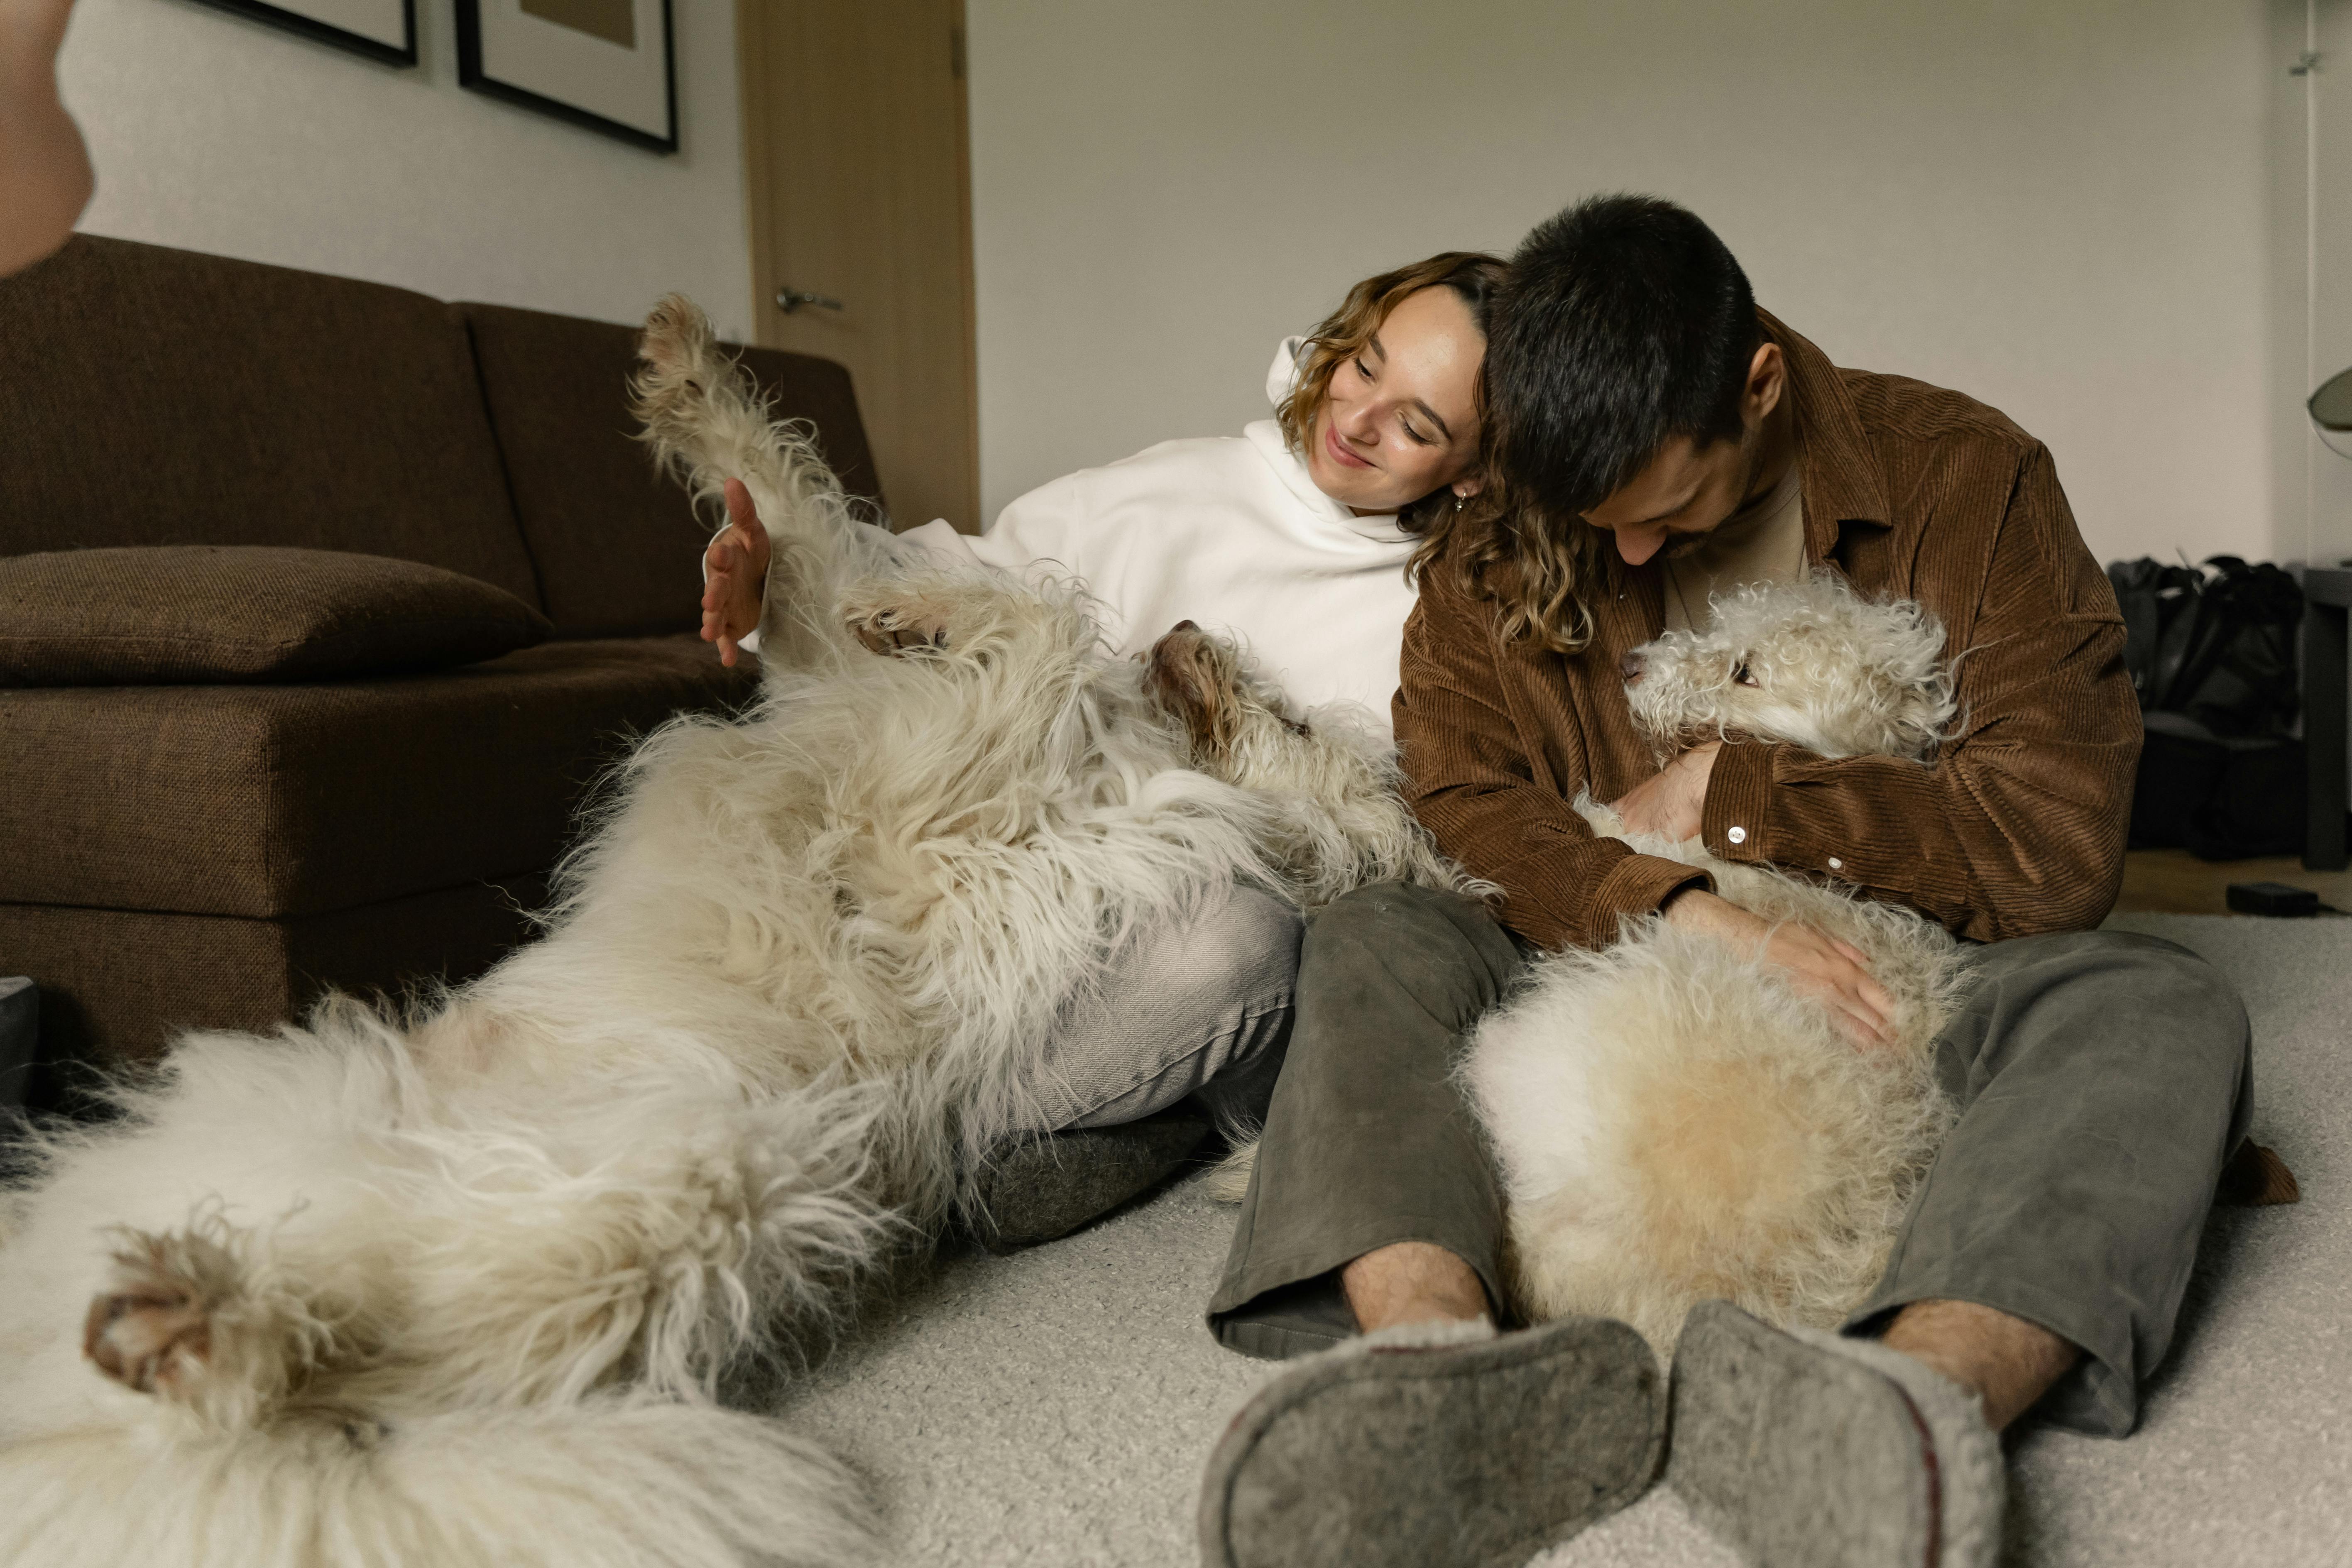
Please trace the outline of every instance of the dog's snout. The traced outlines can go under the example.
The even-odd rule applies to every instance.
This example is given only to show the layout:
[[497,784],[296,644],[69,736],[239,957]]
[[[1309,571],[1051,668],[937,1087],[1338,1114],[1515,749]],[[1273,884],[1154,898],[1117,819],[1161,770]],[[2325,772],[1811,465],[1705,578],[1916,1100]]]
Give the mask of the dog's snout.
[[1643,678],[1646,666],[1646,656],[1638,648],[1626,651],[1621,661],[1621,671],[1627,684],[1636,683]]
[[1174,624],[1153,643],[1151,651],[1155,658],[1164,658],[1173,653],[1197,646],[1203,635],[1195,622],[1186,619]]

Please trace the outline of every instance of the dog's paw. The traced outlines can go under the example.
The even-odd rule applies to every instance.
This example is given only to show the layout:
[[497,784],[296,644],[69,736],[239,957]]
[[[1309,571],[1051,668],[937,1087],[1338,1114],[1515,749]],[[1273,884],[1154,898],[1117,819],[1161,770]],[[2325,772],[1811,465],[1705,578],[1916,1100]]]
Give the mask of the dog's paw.
[[639,340],[639,355],[661,376],[684,377],[706,358],[714,336],[706,314],[691,300],[680,294],[665,295],[647,317]]
[[205,1372],[213,1352],[213,1315],[219,1282],[235,1271],[235,1261],[217,1243],[199,1236],[160,1237],[131,1231],[114,1257],[115,1273],[107,1289],[93,1297],[84,1325],[84,1352],[101,1373],[136,1391],[184,1400]]
[[853,614],[846,622],[850,633],[868,650],[886,655],[897,655],[922,649],[943,649],[948,646],[948,607],[919,600]]

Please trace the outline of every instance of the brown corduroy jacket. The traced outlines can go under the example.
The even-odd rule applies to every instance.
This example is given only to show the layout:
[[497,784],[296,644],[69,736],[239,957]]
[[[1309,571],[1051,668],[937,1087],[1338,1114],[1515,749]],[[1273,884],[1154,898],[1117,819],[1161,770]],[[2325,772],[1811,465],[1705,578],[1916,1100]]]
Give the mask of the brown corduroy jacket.
[[[1931,763],[1874,756],[1829,761],[1790,744],[1733,741],[1717,756],[1704,807],[1703,836],[1709,853],[1729,862],[1760,861],[1855,886],[1871,896],[1916,909],[1958,934],[1983,941],[2095,925],[2116,896],[2141,722],[2121,660],[2125,636],[2112,589],[2078,533],[2046,448],[1998,412],[1960,395],[1901,377],[1836,368],[1811,344],[1767,315],[1764,327],[1786,354],[1801,467],[1808,562],[1837,567],[1865,595],[1915,598],[1941,621],[1958,664],[1960,722]],[[1607,575],[1590,591],[1597,635],[1575,656],[1500,637],[1496,601],[1463,594],[1442,564],[1425,574],[1404,638],[1395,721],[1412,805],[1448,855],[1504,889],[1503,923],[1543,947],[1598,946],[1704,874],[1594,836],[1570,805],[1581,790],[1612,802],[1656,771],[1648,745],[1633,727],[1619,673],[1622,655],[1664,630],[1663,577],[1656,561],[1628,568],[1611,552]]]

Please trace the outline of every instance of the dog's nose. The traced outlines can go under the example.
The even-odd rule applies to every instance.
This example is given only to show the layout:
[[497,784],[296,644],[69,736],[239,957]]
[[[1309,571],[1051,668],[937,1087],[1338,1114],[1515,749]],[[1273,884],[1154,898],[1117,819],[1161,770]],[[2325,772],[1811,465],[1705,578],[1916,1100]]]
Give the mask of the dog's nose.
[[1644,654],[1639,649],[1627,650],[1621,661],[1621,671],[1627,684],[1636,683],[1642,679],[1645,671],[1646,660]]

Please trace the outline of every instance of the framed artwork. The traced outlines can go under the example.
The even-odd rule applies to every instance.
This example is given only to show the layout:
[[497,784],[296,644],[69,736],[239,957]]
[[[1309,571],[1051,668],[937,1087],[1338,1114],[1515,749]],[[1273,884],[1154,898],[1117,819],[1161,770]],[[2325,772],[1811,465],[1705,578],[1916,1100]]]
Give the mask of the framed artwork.
[[383,63],[412,68],[418,63],[415,0],[285,0],[279,5],[258,0],[198,0],[214,8],[249,17]]
[[456,0],[461,85],[665,153],[678,148],[669,0]]

